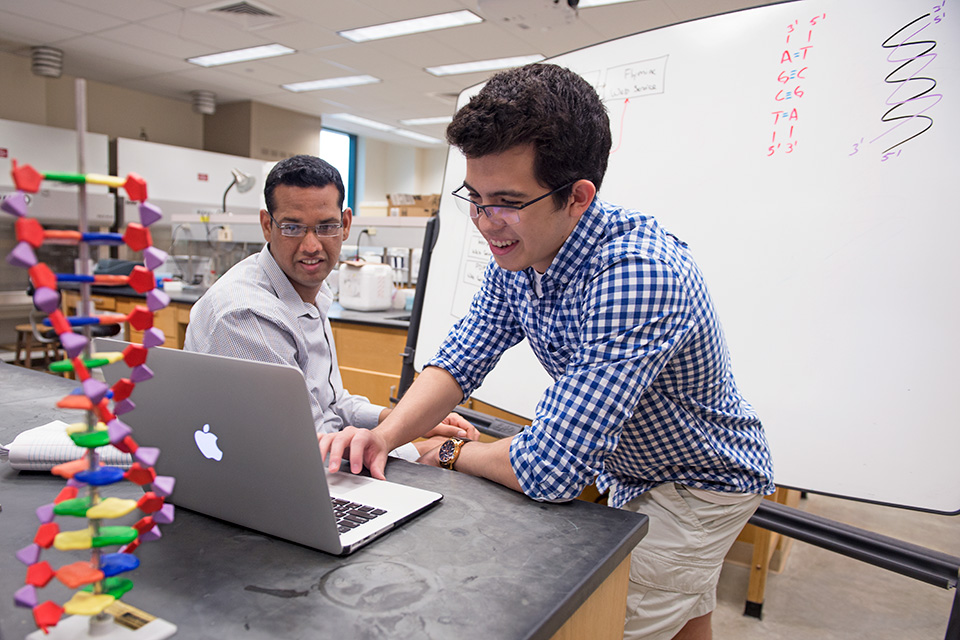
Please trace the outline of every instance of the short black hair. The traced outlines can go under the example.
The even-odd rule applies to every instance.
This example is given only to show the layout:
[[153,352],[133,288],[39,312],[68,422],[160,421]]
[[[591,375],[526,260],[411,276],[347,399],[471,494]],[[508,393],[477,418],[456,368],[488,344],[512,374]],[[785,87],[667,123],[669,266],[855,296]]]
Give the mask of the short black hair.
[[[552,64],[533,64],[495,74],[471,100],[458,111],[446,132],[448,142],[462,151],[468,159],[503,152],[518,145],[533,144],[535,151],[534,175],[541,184],[550,189],[555,189],[580,179],[590,180],[599,191],[606,171],[611,144],[611,135],[607,111],[596,91],[585,79],[568,69]],[[571,189],[563,189],[553,197],[560,207],[569,197]]]
[[280,184],[305,188],[312,187],[322,188],[331,184],[335,185],[339,193],[338,206],[342,211],[345,197],[345,190],[341,176],[338,170],[327,162],[315,156],[302,154],[290,157],[279,162],[272,168],[267,177],[264,189],[264,197],[267,210],[272,213],[275,205],[273,194],[276,187]]

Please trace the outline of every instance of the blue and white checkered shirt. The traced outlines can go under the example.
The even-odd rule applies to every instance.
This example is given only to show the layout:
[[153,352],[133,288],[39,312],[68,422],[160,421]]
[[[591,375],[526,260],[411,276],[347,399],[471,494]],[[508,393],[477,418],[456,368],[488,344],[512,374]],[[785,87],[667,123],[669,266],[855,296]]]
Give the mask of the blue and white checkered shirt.
[[265,245],[259,253],[246,258],[229,269],[192,307],[184,347],[188,350],[272,363],[286,364],[301,369],[307,384],[315,426],[318,433],[336,432],[346,425],[369,428],[376,426],[383,407],[370,403],[366,397],[349,394],[343,387],[327,313],[333,301],[329,287],[324,283],[313,305],[303,301],[269,251],[269,245]]
[[654,218],[594,200],[543,276],[539,297],[533,286],[532,269],[511,273],[489,262],[481,291],[428,364],[449,371],[468,397],[507,349],[525,338],[553,381],[539,401],[532,424],[513,439],[509,457],[524,494],[542,501],[564,501],[575,497],[594,480],[599,490],[611,489],[609,505],[618,507],[661,483],[676,482],[699,489],[730,493],[772,493],[772,461],[760,420],[736,387],[723,332],[700,272],[685,244],[660,227]]

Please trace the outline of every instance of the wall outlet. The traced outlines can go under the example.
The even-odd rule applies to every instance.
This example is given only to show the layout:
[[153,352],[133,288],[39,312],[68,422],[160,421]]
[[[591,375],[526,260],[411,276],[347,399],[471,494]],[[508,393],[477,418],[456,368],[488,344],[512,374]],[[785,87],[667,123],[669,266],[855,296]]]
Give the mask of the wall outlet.
[[377,233],[377,228],[373,227],[373,228],[368,227],[363,230],[371,237],[376,235]]
[[230,242],[233,239],[232,230],[230,226],[225,225],[217,229],[217,237],[218,241]]

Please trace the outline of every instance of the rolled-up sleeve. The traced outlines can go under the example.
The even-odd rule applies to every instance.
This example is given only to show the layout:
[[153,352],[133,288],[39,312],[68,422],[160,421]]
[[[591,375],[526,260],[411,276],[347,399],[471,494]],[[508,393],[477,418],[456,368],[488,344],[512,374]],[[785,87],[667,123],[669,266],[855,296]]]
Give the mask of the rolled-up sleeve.
[[501,270],[491,261],[486,270],[483,287],[473,298],[468,313],[457,322],[427,365],[438,367],[446,371],[457,381],[466,399],[480,385],[485,377],[496,365],[504,352],[524,339],[523,330],[510,308],[507,298],[507,293]]

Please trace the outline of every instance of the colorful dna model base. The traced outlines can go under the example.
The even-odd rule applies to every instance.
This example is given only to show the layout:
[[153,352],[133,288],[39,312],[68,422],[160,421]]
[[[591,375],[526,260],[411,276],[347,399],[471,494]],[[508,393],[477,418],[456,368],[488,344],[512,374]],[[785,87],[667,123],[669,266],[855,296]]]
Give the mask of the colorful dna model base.
[[[164,502],[174,488],[175,478],[157,475],[154,466],[160,453],[157,448],[138,446],[131,429],[118,417],[136,408],[131,396],[137,384],[154,377],[147,364],[149,349],[164,344],[165,334],[153,325],[153,313],[169,305],[170,297],[157,287],[153,271],[166,260],[166,253],[153,247],[148,227],[161,218],[160,210],[146,202],[146,182],[134,173],[123,179],[104,175],[44,174],[14,161],[12,173],[18,191],[0,202],[1,210],[17,217],[15,229],[17,243],[6,259],[10,264],[27,269],[34,288],[33,305],[48,315],[44,323],[54,328],[68,357],[49,366],[53,372],[72,372],[81,385],[57,403],[57,407],[85,412],[86,421],[70,425],[66,431],[73,442],[88,452],[80,459],[56,466],[51,472],[68,480],[53,502],[36,508],[39,523],[34,540],[15,555],[27,567],[25,585],[15,592],[15,605],[31,609],[40,634],[49,634],[65,614],[92,617],[79,623],[68,617],[53,637],[135,637],[164,638],[176,632],[176,627],[158,619],[134,632],[113,623],[113,617],[103,612],[134,587],[127,575],[141,564],[135,553],[140,544],[161,538],[159,526],[174,521],[174,507]],[[27,193],[39,190],[42,179],[73,183],[96,183],[124,189],[131,200],[137,201],[141,223],[130,223],[123,234],[45,230],[37,220],[28,217]],[[125,245],[143,255],[144,266],[136,266],[128,277],[54,273],[34,253],[45,243],[80,245]],[[130,314],[66,317],[59,308],[59,283],[74,282],[104,285],[128,285],[146,296],[146,306],[137,306]],[[120,324],[126,322],[144,334],[143,344],[130,344],[123,352],[90,354],[89,338],[73,329],[94,324]],[[123,360],[132,372],[111,387],[91,375],[90,370]],[[133,464],[127,469],[101,465],[97,450],[108,445],[133,456]],[[91,558],[73,562],[56,569],[40,555],[51,548],[65,552],[88,550]],[[126,480],[144,488],[144,494],[137,500],[101,496],[101,489]],[[62,605],[50,600],[40,602],[39,591],[55,579],[76,593]],[[85,527],[63,531],[55,518],[85,519]],[[131,526],[108,525],[107,521],[130,517],[137,509],[144,515]]]

